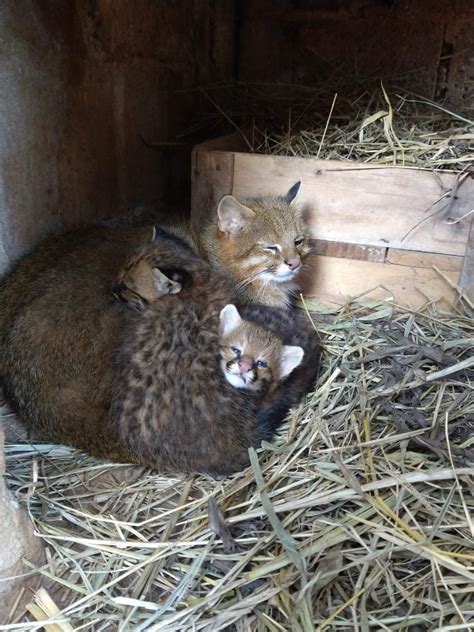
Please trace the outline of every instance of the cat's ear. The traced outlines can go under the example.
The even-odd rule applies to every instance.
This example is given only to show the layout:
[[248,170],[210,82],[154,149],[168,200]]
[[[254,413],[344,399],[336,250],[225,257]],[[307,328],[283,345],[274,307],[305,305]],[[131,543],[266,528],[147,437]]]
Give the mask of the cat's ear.
[[285,202],[290,206],[296,201],[298,197],[301,189],[301,181],[298,181],[292,186],[284,197]]
[[235,329],[241,324],[242,320],[236,307],[232,304],[228,304],[221,310],[220,315],[220,333],[223,337]]
[[291,373],[296,367],[300,365],[304,355],[304,352],[302,348],[298,346],[287,346],[283,346],[280,364],[280,374],[282,379]]
[[230,235],[235,235],[250,221],[255,218],[255,212],[241,203],[234,197],[230,195],[225,195],[220,201],[217,209],[218,221],[218,226],[221,231]]

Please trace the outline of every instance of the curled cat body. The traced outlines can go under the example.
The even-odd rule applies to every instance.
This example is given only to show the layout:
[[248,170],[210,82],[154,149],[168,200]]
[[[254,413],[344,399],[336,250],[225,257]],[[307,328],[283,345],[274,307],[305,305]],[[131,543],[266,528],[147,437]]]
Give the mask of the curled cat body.
[[[118,441],[107,419],[110,406],[113,352],[119,343],[125,323],[133,314],[114,298],[112,291],[119,270],[123,268],[148,236],[148,230],[114,231],[99,228],[69,233],[49,240],[19,262],[13,272],[0,283],[0,377],[6,393],[23,420],[38,436],[53,441],[69,443],[97,455],[121,461],[135,460]],[[206,277],[209,267],[189,249],[170,239],[160,239],[147,246],[152,252],[144,252],[136,262],[152,257],[160,259],[161,269],[185,266],[192,271],[195,265]],[[224,283],[222,291],[227,298],[231,293]]]
[[[209,396],[206,370],[217,361],[214,352],[220,311],[233,298],[233,289],[227,278],[178,240],[159,236],[152,242],[144,243],[146,231],[97,228],[54,238],[23,259],[0,286],[0,374],[6,391],[24,421],[42,439],[71,444],[92,454],[116,461],[146,463],[163,471],[193,471],[224,474],[238,470],[246,464],[248,447],[271,437],[291,406],[295,405],[314,383],[318,362],[318,342],[304,315],[296,315],[259,306],[247,306],[242,316],[273,331],[283,339],[284,344],[302,346],[305,360],[278,388],[259,401],[229,385],[225,405]],[[156,440],[137,434],[136,417],[119,415],[117,403],[128,388],[120,370],[120,360],[130,348],[134,348],[149,368],[139,377],[135,366],[133,392],[142,403],[153,392],[160,391],[165,398],[174,396],[173,405],[180,406],[186,396],[186,423],[172,426],[165,423],[156,433]],[[179,350],[185,349],[201,373],[190,371],[186,362],[180,362]],[[194,405],[203,406],[202,423],[194,423],[191,413]],[[159,356],[157,363],[146,359],[145,340]],[[179,286],[179,293],[173,295],[173,286],[166,287],[163,276],[153,274],[154,269]],[[153,300],[153,286],[162,293],[157,301]],[[122,297],[121,303],[114,297],[112,289]]]
[[[250,446],[258,446],[263,439],[270,439],[275,431],[265,424],[265,415],[259,423],[259,412],[262,407],[262,396],[284,387],[284,380],[303,359],[302,346],[283,345],[280,336],[265,328],[265,322],[276,315],[265,307],[251,306],[242,308],[242,315],[252,317],[254,321],[241,320],[231,339],[242,347],[242,356],[247,358],[249,372],[256,369],[248,359],[253,355],[275,365],[272,378],[255,375],[253,381],[256,388],[240,388],[227,378],[222,368],[223,350],[229,343],[230,331],[222,332],[219,326],[218,300],[213,292],[205,293],[204,302],[182,302],[165,297],[154,302],[138,317],[129,323],[124,341],[116,355],[111,414],[120,439],[141,461],[162,471],[179,470],[224,475],[240,469],[248,463],[247,451]],[[252,340],[252,332],[256,333],[257,349]],[[286,334],[293,339],[298,338],[287,329]],[[265,337],[265,345],[261,339],[262,333]],[[254,364],[264,361],[256,359]]]

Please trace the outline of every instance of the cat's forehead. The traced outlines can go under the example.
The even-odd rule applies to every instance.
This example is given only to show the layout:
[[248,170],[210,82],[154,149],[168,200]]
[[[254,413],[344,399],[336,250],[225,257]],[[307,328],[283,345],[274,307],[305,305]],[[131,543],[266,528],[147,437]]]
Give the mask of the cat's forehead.
[[255,219],[251,223],[253,232],[264,232],[276,238],[285,236],[289,233],[293,234],[301,229],[303,224],[301,214],[295,209],[291,207],[280,198],[265,197],[258,199],[246,201],[246,205],[254,211],[256,215]]
[[247,348],[255,353],[264,351],[273,352],[277,351],[281,345],[281,341],[277,335],[262,327],[248,321],[244,321],[233,331],[228,335],[236,341],[238,341],[241,347]]

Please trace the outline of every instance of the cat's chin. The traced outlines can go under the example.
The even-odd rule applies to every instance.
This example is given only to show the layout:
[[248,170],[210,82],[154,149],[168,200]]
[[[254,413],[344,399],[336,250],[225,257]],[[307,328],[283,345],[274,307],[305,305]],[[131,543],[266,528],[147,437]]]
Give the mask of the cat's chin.
[[235,388],[251,390],[255,390],[253,386],[251,381],[247,380],[243,377],[241,375],[232,373],[226,371],[224,375],[228,383]]
[[279,284],[292,282],[297,274],[298,271],[290,271],[280,274],[265,273],[260,276],[261,280],[268,282]]
[[292,282],[295,278],[297,274],[296,272],[290,272],[280,275],[273,275],[272,280],[275,283],[287,283]]

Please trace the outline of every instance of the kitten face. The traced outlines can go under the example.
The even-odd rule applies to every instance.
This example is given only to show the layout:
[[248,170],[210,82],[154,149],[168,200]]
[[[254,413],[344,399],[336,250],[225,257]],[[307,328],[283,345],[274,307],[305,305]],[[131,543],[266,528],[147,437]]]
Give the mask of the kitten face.
[[301,363],[303,356],[303,351],[301,347],[283,345],[280,338],[268,330],[242,319],[234,305],[227,305],[221,312],[220,318],[221,368],[226,379],[232,386],[249,390],[254,392],[271,391],[297,366]]
[[145,254],[140,252],[131,258],[125,267],[121,270],[113,288],[113,294],[122,304],[135,311],[142,311],[145,307],[159,298],[166,295],[179,293],[183,287],[185,279],[185,273],[177,269],[170,269],[166,268],[166,272],[157,267],[155,262]]
[[311,251],[309,234],[301,212],[296,207],[295,201],[300,188],[300,183],[296,183],[283,198],[266,198],[247,200],[241,203],[232,196],[223,196],[218,208],[218,235],[221,245],[227,252],[227,261],[231,262],[232,271],[242,286],[278,284],[292,282],[302,267],[304,259]]

